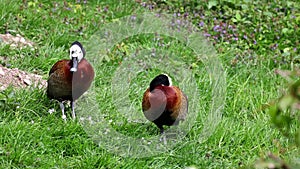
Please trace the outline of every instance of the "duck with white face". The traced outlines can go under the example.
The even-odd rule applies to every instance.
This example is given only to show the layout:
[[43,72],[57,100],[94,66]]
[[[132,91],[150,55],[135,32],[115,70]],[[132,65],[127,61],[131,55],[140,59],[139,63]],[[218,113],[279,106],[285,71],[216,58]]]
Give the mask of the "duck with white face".
[[49,74],[47,90],[47,95],[50,99],[54,99],[59,101],[62,112],[62,116],[65,121],[66,117],[64,110],[64,106],[63,101],[71,101],[72,116],[75,120],[75,112],[74,108],[75,106],[75,102],[83,93],[87,91],[91,84],[94,78],[94,70],[90,63],[84,58],[85,54],[85,51],[83,47],[80,42],[76,41],[70,46],[70,60],[65,59],[57,61],[50,70]]
[[85,55],[85,51],[81,44],[77,41],[76,41],[71,45],[70,52],[70,59],[71,59],[73,64],[70,70],[72,72],[76,72],[78,67],[78,63],[83,59]]

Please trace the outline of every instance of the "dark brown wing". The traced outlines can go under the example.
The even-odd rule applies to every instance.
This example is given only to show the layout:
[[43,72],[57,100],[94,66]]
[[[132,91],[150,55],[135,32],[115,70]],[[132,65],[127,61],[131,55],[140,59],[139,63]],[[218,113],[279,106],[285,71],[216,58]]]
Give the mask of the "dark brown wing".
[[48,83],[47,88],[47,96],[52,99],[56,99],[61,101],[64,100],[72,100],[72,77],[70,72],[69,71],[70,67],[69,65],[70,61],[68,60],[60,60],[53,65],[49,72],[49,77],[47,83]]
[[69,60],[65,59],[63,60],[57,61],[52,67],[49,72],[49,76],[54,72],[59,69],[63,69],[64,66],[66,62],[69,62]]

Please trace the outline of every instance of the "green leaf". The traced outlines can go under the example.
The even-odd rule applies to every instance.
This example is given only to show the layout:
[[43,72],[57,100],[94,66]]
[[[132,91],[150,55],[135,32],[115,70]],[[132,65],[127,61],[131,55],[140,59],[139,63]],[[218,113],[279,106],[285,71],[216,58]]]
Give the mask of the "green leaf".
[[236,16],[236,18],[239,22],[241,20],[241,16],[239,12],[237,12],[235,18]]
[[296,17],[296,21],[299,25],[300,21],[300,16]]
[[234,18],[231,18],[232,22],[236,22],[238,21]]
[[300,130],[298,129],[295,135],[295,141],[297,146],[299,147],[300,145]]
[[282,31],[283,34],[285,34],[289,32],[289,29],[287,28],[283,28]]
[[234,3],[234,0],[226,0],[226,2],[233,3]]
[[242,23],[251,24],[252,24],[252,22],[247,20]]
[[265,15],[271,17],[273,17],[273,13],[269,12],[264,12]]
[[286,53],[290,51],[290,48],[286,47],[288,48],[284,48],[283,52],[284,50],[284,53]]
[[298,89],[299,89],[300,84],[300,80],[299,78],[296,82],[291,85],[290,90],[291,95],[295,97],[299,100],[300,100],[299,93]]
[[295,2],[287,1],[287,6],[290,7],[294,7],[295,6],[294,3]]
[[290,95],[285,95],[284,97],[280,99],[279,104],[279,108],[283,111],[287,110],[292,104],[294,100],[292,96]]
[[184,12],[184,7],[182,7],[184,6],[180,7],[180,11],[183,12]]
[[210,9],[215,6],[217,6],[218,2],[215,0],[210,0],[208,3],[208,9]]
[[272,119],[274,119],[280,112],[277,106],[278,105],[272,105],[271,107],[270,105],[269,113]]
[[0,101],[6,101],[7,99],[6,95],[4,93],[0,92]]
[[245,10],[249,9],[248,5],[244,4],[241,5],[241,6],[243,10]]

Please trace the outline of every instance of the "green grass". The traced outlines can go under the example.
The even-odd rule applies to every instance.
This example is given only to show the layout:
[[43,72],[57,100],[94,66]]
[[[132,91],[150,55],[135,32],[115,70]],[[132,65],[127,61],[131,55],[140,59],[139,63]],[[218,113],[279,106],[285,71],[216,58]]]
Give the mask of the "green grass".
[[[274,69],[293,69],[296,64],[295,59],[299,54],[299,50],[287,56],[279,52],[285,48],[299,47],[299,36],[286,42],[292,33],[287,33],[280,41],[280,49],[273,51],[267,47],[273,43],[270,37],[272,31],[267,33],[266,41],[261,40],[260,46],[254,47],[243,41],[229,43],[219,40],[210,39],[214,44],[218,52],[217,57],[223,65],[223,69],[226,73],[226,99],[221,121],[212,135],[204,142],[198,141],[206,122],[205,118],[210,110],[212,96],[210,83],[210,77],[206,72],[205,63],[183,44],[171,38],[165,37],[158,41],[168,45],[160,47],[154,39],[155,35],[142,35],[129,38],[116,45],[107,59],[95,66],[96,74],[94,85],[95,93],[91,107],[98,108],[107,125],[126,136],[137,138],[148,138],[158,136],[158,130],[155,125],[148,122],[138,123],[128,120],[127,115],[118,113],[115,96],[111,89],[113,77],[125,58],[129,58],[137,52],[143,49],[161,48],[174,53],[180,61],[184,62],[195,76],[199,93],[199,102],[195,104],[199,109],[198,116],[191,129],[181,142],[166,152],[153,156],[142,158],[123,157],[109,151],[104,147],[99,147],[79,123],[70,119],[70,108],[67,106],[68,120],[66,124],[61,118],[61,114],[58,104],[46,97],[44,89],[19,89],[9,88],[0,93],[0,168],[184,168],[190,166],[194,166],[198,168],[235,168],[253,166],[259,158],[266,158],[269,151],[291,163],[299,153],[290,140],[282,135],[272,124],[268,112],[262,108],[280,96],[286,86],[286,81],[274,73]],[[1,44],[0,50],[1,64],[40,74],[46,79],[51,66],[59,59],[68,58],[68,46],[75,40],[82,41],[84,46],[89,37],[105,24],[120,17],[147,11],[143,6],[133,1],[92,1],[76,3],[72,1],[66,2],[31,1],[21,2],[0,0],[1,4],[7,4],[0,7],[0,33],[20,34],[26,38],[31,40],[37,44],[36,49],[13,49]],[[160,68],[140,72],[130,83],[128,93],[132,106],[142,114],[140,105],[143,93],[152,78],[160,72]],[[258,26],[264,16],[255,16],[255,3],[247,7],[242,13],[249,12],[254,26]],[[213,34],[213,22],[208,17],[204,22],[208,25],[202,30]],[[210,17],[217,16],[219,8],[225,4],[215,4],[209,12]],[[175,12],[182,10],[180,1],[173,1],[170,11]],[[289,23],[289,29],[299,21],[285,18],[284,24]],[[241,9],[238,4],[232,12],[225,15],[236,16],[236,11]],[[174,83],[181,87],[186,84],[175,77]],[[196,25],[200,18],[190,16],[191,21]],[[278,62],[279,58],[284,56],[288,57],[286,62]],[[241,32],[244,27],[242,22],[237,22]],[[246,57],[254,52],[256,54],[252,60]],[[52,107],[56,110],[52,115],[48,112]],[[185,4],[187,12],[192,7]],[[208,8],[204,4],[199,10]],[[103,138],[106,133],[100,133]],[[254,35],[261,36],[262,32]],[[91,58],[88,54],[87,59]]]

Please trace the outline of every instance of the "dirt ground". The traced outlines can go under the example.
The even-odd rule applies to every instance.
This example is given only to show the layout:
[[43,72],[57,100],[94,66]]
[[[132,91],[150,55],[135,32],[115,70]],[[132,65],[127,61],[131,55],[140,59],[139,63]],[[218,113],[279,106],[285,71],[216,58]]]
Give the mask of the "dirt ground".
[[10,69],[0,65],[0,91],[5,89],[10,85],[17,88],[23,88],[34,85],[34,87],[43,88],[47,86],[46,80],[42,79],[42,76],[30,73],[20,70],[17,68]]
[[[24,88],[30,86],[32,86],[42,88],[46,87],[47,83],[46,80],[42,79],[42,76],[24,71],[20,70],[17,68],[12,68],[14,69],[7,68],[0,64],[0,91],[5,89],[10,85],[17,88]],[[18,35],[14,36],[10,34],[0,34],[0,43],[3,43],[8,44],[13,48],[17,47],[18,48],[29,47],[33,47],[34,43],[28,40],[25,40],[22,36]]]

